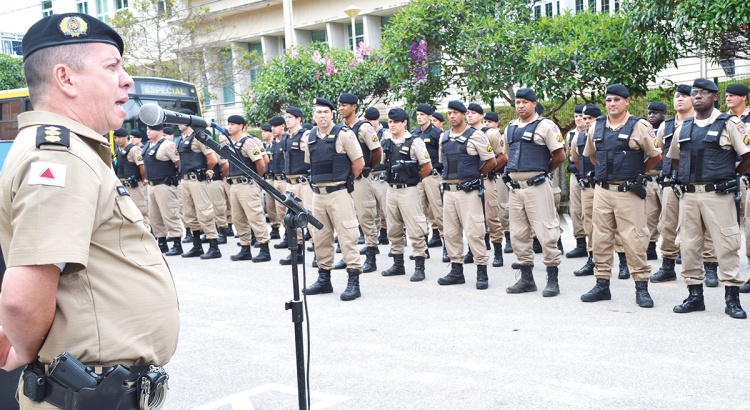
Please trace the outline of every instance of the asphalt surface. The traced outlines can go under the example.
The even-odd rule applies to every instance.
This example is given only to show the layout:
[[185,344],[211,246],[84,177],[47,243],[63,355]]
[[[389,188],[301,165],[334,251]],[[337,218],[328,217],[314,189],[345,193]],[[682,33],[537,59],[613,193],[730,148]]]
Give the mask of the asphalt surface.
[[[334,294],[309,296],[304,327],[310,326],[310,386],[312,408],[348,409],[643,408],[750,408],[746,397],[750,351],[750,321],[732,319],[724,314],[723,288],[706,288],[706,311],[681,315],[671,312],[688,294],[683,281],[649,285],[656,307],[644,310],[635,304],[634,281],[611,279],[612,300],[585,304],[578,299],[594,285],[594,277],[574,277],[572,271],[581,267],[586,258],[564,259],[560,268],[560,296],[542,298],[546,275],[538,254],[535,276],[539,291],[520,295],[508,295],[504,289],[517,281],[518,273],[509,267],[516,257],[505,253],[505,267],[489,268],[490,288],[483,291],[475,290],[475,266],[465,265],[465,285],[441,286],[435,281],[449,271],[435,248],[427,264],[427,280],[415,284],[409,281],[414,262],[406,259],[407,276],[383,277],[378,273],[391,265],[387,246],[379,246],[378,271],[361,275],[362,298],[346,303],[338,298],[346,286],[346,271],[333,271]],[[298,409],[294,327],[284,303],[292,299],[292,269],[277,263],[288,251],[272,249],[272,262],[231,262],[229,256],[239,250],[234,239],[221,246],[223,258],[214,261],[168,257],[179,294],[182,326],[178,350],[167,368],[171,378],[167,409]],[[563,242],[567,252],[576,245],[566,222]],[[307,254],[307,284],[314,281],[318,271],[309,266],[313,255]],[[743,279],[749,278],[744,255],[741,264]],[[750,296],[741,295],[743,306],[750,309]],[[650,262],[654,273],[660,265],[660,260]]]

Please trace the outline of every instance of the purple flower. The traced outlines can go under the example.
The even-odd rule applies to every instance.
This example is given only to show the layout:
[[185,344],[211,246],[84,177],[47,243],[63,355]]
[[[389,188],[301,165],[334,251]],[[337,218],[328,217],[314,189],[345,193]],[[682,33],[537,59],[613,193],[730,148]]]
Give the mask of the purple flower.
[[335,67],[334,63],[331,59],[327,58],[325,60],[326,69],[326,74],[331,75],[337,73],[337,69]]
[[323,60],[319,51],[315,50],[313,54],[312,61],[319,64],[323,64]]
[[316,75],[316,79],[319,79],[321,74],[320,70],[316,70],[315,77]]

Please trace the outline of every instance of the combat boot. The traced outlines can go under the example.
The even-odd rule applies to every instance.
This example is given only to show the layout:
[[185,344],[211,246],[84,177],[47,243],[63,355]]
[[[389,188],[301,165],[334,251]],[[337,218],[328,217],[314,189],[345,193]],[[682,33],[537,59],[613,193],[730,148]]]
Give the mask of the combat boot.
[[675,264],[675,260],[666,257],[662,259],[662,265],[660,269],[649,278],[652,283],[658,283],[676,280]]
[[463,273],[463,265],[459,263],[451,263],[451,269],[449,273],[444,277],[438,279],[438,283],[441,285],[446,285],[465,284],[465,279]]
[[273,245],[274,248],[277,249],[284,249],[288,248],[289,245],[286,233],[285,232],[283,239],[278,243]]
[[269,261],[272,259],[271,258],[268,241],[267,243],[260,244],[259,249],[259,253],[254,257],[252,259],[253,262],[264,262]]
[[219,227],[218,230],[218,243],[221,244],[226,244],[227,242],[227,236],[226,229],[228,228],[223,227]]
[[719,283],[718,278],[718,271],[717,273],[718,263],[716,262],[704,262],[705,276],[705,286],[713,288],[714,287],[718,287]]
[[552,297],[556,296],[560,294],[558,279],[558,273],[559,271],[557,266],[547,266],[547,284],[545,288],[542,293],[543,297]]
[[389,243],[387,235],[387,229],[383,228],[381,228],[379,232],[378,241],[380,245],[388,245]]
[[750,280],[748,280],[745,284],[740,287],[739,288],[739,293],[750,293]]
[[474,262],[474,257],[471,248],[469,248],[469,249],[463,260],[464,264],[473,264]]
[[[425,259],[430,259],[429,247],[427,247],[425,251]],[[413,254],[409,256],[409,259],[413,261],[414,259],[415,261],[415,254],[414,256]],[[426,235],[424,236],[425,244],[428,242],[428,235]]]
[[254,232],[252,230],[251,233],[251,244],[253,248],[259,248],[260,245]]
[[559,237],[557,243],[557,248],[561,253],[562,256],[565,252],[564,251],[563,245],[561,239],[561,237]]
[[654,305],[653,299],[651,297],[648,291],[648,281],[635,281],[636,295],[636,302],[639,307],[646,308],[652,308]]
[[515,294],[529,292],[533,292],[538,291],[533,277],[533,265],[521,265],[520,268],[521,278],[512,286],[506,288],[506,292],[511,294]]
[[[523,265],[521,263],[517,262],[513,262],[511,265],[511,268],[515,270],[517,270],[521,269]],[[533,267],[533,263],[531,266]]]
[[157,239],[158,245],[161,253],[167,253],[169,250],[167,243],[167,238],[165,237],[160,237],[158,238]]
[[449,258],[445,244],[444,242],[442,250],[442,261],[443,263],[447,263],[450,262],[450,258]]
[[656,250],[656,242],[649,242],[649,244],[647,250],[647,260],[654,260],[658,259],[658,256]]
[[319,275],[317,280],[312,284],[304,289],[303,289],[302,293],[306,295],[311,295],[332,293],[333,291],[332,285],[330,280],[331,274],[329,270],[319,269],[318,271]]
[[586,294],[582,295],[580,299],[584,302],[594,302],[602,300],[611,300],[611,295],[609,286],[610,284],[610,279],[597,278],[595,286],[588,292]]
[[209,239],[209,247],[206,253],[200,256],[201,259],[210,259],[221,258],[222,255],[219,249],[218,244],[218,239]]
[[619,253],[618,254],[619,262],[619,266],[618,279],[628,279],[630,278],[630,274],[629,269],[627,263],[626,254],[623,252]]
[[747,315],[740,305],[739,290],[737,286],[725,286],[725,299],[726,303],[725,312],[728,315],[733,318],[740,319],[746,319]]
[[437,229],[433,229],[432,232],[432,236],[427,243],[427,247],[432,248],[437,247],[441,247],[443,243],[441,238]]
[[682,263],[681,251],[678,251],[678,254],[675,262],[677,265],[681,265]]
[[312,267],[314,268],[318,268],[317,260],[317,256],[315,255],[314,254],[313,260],[311,264]]
[[226,229],[226,236],[229,237],[238,237],[234,234],[236,233],[233,231],[233,224],[231,223],[229,223],[227,228]]
[[674,306],[673,312],[678,313],[686,313],[705,310],[704,298],[703,293],[703,287],[702,283],[697,285],[688,285],[689,294],[688,298],[685,299],[681,305]]
[[357,244],[361,245],[366,243],[362,229],[360,227],[359,231],[360,235],[357,241]]
[[487,265],[477,265],[477,272],[476,289],[483,290],[488,288],[488,282]]
[[247,260],[252,260],[253,256],[252,258],[251,246],[247,245],[242,245],[239,253],[230,256],[230,260],[234,261]]
[[366,254],[365,252],[366,258],[362,268],[362,272],[365,273],[373,272],[377,270],[376,259],[376,255],[378,252],[378,247],[367,247]]
[[209,240],[205,234],[201,234],[201,243],[209,243]]
[[270,239],[274,240],[276,239],[280,239],[279,227],[273,227],[272,228],[269,235],[270,235]]
[[361,272],[355,269],[347,269],[348,277],[348,282],[347,287],[344,292],[340,296],[341,301],[350,301],[360,297],[361,296],[359,280],[359,276]]
[[[290,253],[287,257],[280,259],[279,263],[282,265],[287,266],[292,264],[292,253],[296,251],[290,251]],[[303,264],[302,252],[299,250],[297,250],[297,264]]]
[[165,253],[165,256],[174,256],[183,254],[183,252],[181,240],[183,238],[176,237],[178,238],[173,238],[173,246],[169,251]]
[[[182,257],[187,258],[194,257],[198,257],[204,254],[201,241],[200,234],[199,230],[194,231],[192,236],[193,248],[186,253],[182,253]],[[184,244],[184,239],[183,242]]]
[[541,244],[538,239],[537,237],[533,237],[532,246],[533,252],[536,254],[540,254],[543,252]]
[[182,241],[182,243],[189,243],[193,242],[193,234],[190,229],[186,227],[185,230],[185,235]]
[[504,263],[503,257],[502,246],[502,242],[497,242],[499,243],[494,243],[494,257],[492,262],[492,266],[495,267],[502,267]]
[[337,243],[336,250],[335,248],[335,253],[339,253],[338,254],[342,253],[341,249],[340,244]]
[[[381,272],[381,276],[390,276],[405,275],[404,258],[404,254],[395,254],[392,256],[394,261],[392,266],[386,270]],[[424,258],[421,259],[424,260]]]
[[492,248],[491,249],[489,234],[485,234],[484,240],[486,248],[486,250],[491,250]]
[[413,274],[410,279],[411,282],[416,282],[421,281],[425,279],[425,258],[417,256],[415,259],[415,270]]
[[345,269],[347,266],[342,257],[338,262],[336,262],[333,268],[333,270],[340,270]]
[[593,261],[593,252],[588,252],[588,258],[586,262],[582,268],[573,272],[575,276],[589,276],[594,274],[595,265]]
[[507,254],[508,253],[513,253],[513,251],[511,243],[510,235],[509,231],[505,231],[504,235],[506,240],[504,250],[503,252]]
[[573,258],[586,257],[588,254],[586,250],[586,237],[576,238],[576,247],[571,250],[565,254],[566,258]]

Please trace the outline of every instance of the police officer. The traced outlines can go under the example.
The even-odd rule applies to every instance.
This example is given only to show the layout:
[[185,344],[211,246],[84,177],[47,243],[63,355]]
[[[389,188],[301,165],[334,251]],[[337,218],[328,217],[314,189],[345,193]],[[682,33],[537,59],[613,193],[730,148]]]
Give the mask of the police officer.
[[[646,204],[647,224],[650,234],[650,239],[647,251],[647,260],[655,260],[658,258],[656,250],[656,243],[659,237],[658,224],[660,217],[662,205],[662,195],[656,180],[661,173],[663,161],[661,161],[651,170],[647,174],[650,178],[646,186],[647,191]],[[657,101],[650,102],[647,108],[647,119],[654,130],[658,130],[665,119],[667,107],[663,102]]]
[[465,234],[470,249],[474,252],[477,269],[476,289],[488,289],[487,263],[488,259],[483,239],[485,234],[484,211],[479,195],[483,189],[482,176],[495,169],[497,163],[493,149],[484,133],[467,125],[465,120],[467,109],[461,101],[453,100],[448,103],[448,113],[451,129],[444,132],[441,138],[439,157],[443,167],[443,218],[446,247],[451,263],[451,270],[446,276],[437,280],[440,285],[465,284],[463,272],[463,238]]
[[[269,162],[266,168],[266,179],[271,179],[270,183],[281,193],[286,193],[287,187],[286,176],[284,170],[283,151],[281,143],[285,128],[285,119],[280,116],[273,116],[269,121],[272,137],[271,144],[266,149],[269,158]],[[286,207],[281,203],[272,198],[270,195],[266,195],[266,207],[272,227],[270,235],[270,239],[279,239],[279,227],[285,229],[283,224],[286,211]],[[276,225],[274,228],[274,220],[276,220]],[[273,213],[274,217],[270,217]]]
[[432,236],[427,243],[428,247],[443,247],[444,256],[448,255],[443,243],[443,204],[440,191],[442,165],[439,161],[439,145],[442,132],[442,128],[436,126],[431,123],[431,116],[435,111],[427,104],[422,103],[417,105],[416,112],[417,125],[410,134],[423,140],[432,162],[432,170],[429,176],[418,183],[418,190],[424,215],[428,217],[432,225]]
[[[232,218],[240,238],[241,251],[229,258],[234,261],[249,260],[256,262],[265,262],[271,260],[270,252],[268,243],[270,239],[263,209],[261,188],[253,179],[249,177],[237,166],[230,162],[228,172],[227,183],[231,186],[230,191],[233,213]],[[233,147],[245,165],[260,175],[264,175],[266,164],[270,161],[260,140],[246,133],[246,121],[242,116],[233,115],[228,118],[227,130],[232,138]],[[260,249],[258,255],[252,257],[252,233],[254,233],[258,241]]]
[[143,148],[142,137],[142,132],[136,129],[134,129],[130,131],[130,143],[142,149]]
[[[24,70],[34,111],[18,115],[19,132],[9,152],[0,179],[0,188],[5,194],[0,202],[0,242],[7,264],[0,301],[0,368],[9,371],[28,364],[25,380],[36,380],[35,374],[44,373],[54,358],[66,352],[104,378],[107,384],[135,380],[152,365],[161,366],[169,361],[176,349],[179,331],[179,311],[174,281],[165,260],[143,222],[141,214],[111,168],[111,151],[105,134],[120,127],[127,113],[122,106],[134,81],[122,68],[123,39],[105,23],[85,14],[68,13],[48,16],[31,26],[23,39]],[[123,389],[97,389],[94,398],[48,383],[24,386],[21,380],[18,392],[21,409],[50,409],[68,407],[73,399],[77,408],[105,408],[119,402],[125,408],[139,408],[136,392]],[[111,377],[102,373],[101,366],[131,365]],[[72,384],[75,380],[63,371],[58,376]]]
[[[146,179],[145,171],[141,154],[141,148],[128,142],[127,135],[127,131],[123,128],[113,131],[114,141],[117,146],[116,156],[117,162],[116,173],[121,182],[128,190],[133,201],[139,209],[144,219],[144,224],[149,227],[148,216],[148,211],[147,194],[144,186]],[[159,241],[160,248],[163,252],[167,251],[166,237],[165,239]]]
[[535,91],[530,88],[521,88],[515,94],[515,108],[519,117],[508,125],[504,134],[503,152],[507,152],[508,160],[503,179],[511,192],[509,201],[511,225],[510,229],[514,252],[520,265],[521,277],[516,284],[506,289],[508,293],[532,292],[537,290],[533,276],[534,254],[531,237],[535,234],[541,244],[544,256],[543,261],[547,268],[547,284],[543,292],[543,297],[552,297],[559,294],[558,274],[561,252],[557,247],[561,232],[558,216],[554,203],[553,191],[548,175],[565,161],[564,140],[558,127],[550,120],[536,114],[537,98]]
[[[384,245],[388,245],[386,207],[386,197],[388,185],[385,176],[385,165],[382,161],[371,170],[370,175],[377,205],[378,212],[379,228],[378,243]],[[382,147],[382,139],[390,137],[390,130],[380,122],[380,113],[378,109],[374,107],[369,107],[365,110],[364,117],[371,124]]]
[[[272,124],[268,123],[261,126],[261,138],[263,142],[263,147],[269,158],[269,162],[266,167],[266,173],[262,176],[269,184],[274,185],[274,175],[271,169],[274,166],[272,156],[272,151],[274,143],[274,136]],[[279,228],[282,227],[282,220],[285,212],[279,214],[274,200],[263,192],[263,196],[264,208],[271,227],[269,235],[270,239],[280,239]],[[276,248],[288,248],[287,238],[285,236],[283,242],[273,246]],[[280,148],[277,145],[276,149]]]
[[[744,175],[750,168],[750,138],[744,125],[738,117],[722,113],[713,106],[718,99],[718,86],[710,80],[699,78],[693,82],[691,94],[695,115],[685,120],[676,130],[668,156],[672,161],[672,169],[677,171],[678,189],[681,196],[680,207],[678,241],[682,250],[683,268],[682,275],[688,285],[689,295],[682,304],[674,307],[674,313],[684,313],[704,310],[703,289],[704,271],[700,255],[703,248],[703,237],[706,230],[711,232],[720,269],[718,281],[725,286],[726,314],[733,318],[744,319],[748,317],[740,305],[739,286],[743,284],[739,274],[739,243],[740,237],[735,196],[739,194],[739,175]],[[735,167],[736,156],[742,156],[742,161]]]
[[433,111],[433,114],[430,116],[430,120],[433,125],[439,129],[442,130],[445,122],[445,120],[444,116],[440,113],[436,111]]
[[332,121],[334,106],[328,99],[317,98],[313,107],[313,116],[317,126],[303,136],[302,144],[305,152],[305,162],[310,163],[313,195],[313,213],[324,225],[323,229],[312,231],[318,266],[318,280],[302,291],[307,295],[333,292],[331,281],[331,270],[334,258],[333,235],[334,228],[338,235],[348,276],[347,288],[340,296],[341,300],[350,301],[361,296],[359,277],[362,271],[362,264],[356,245],[359,224],[354,207],[354,201],[351,193],[354,189],[354,181],[361,173],[365,165],[360,144],[355,134],[343,124],[333,125]]
[[[595,166],[595,178],[597,185],[594,195],[593,216],[593,251],[596,281],[595,287],[580,298],[584,303],[611,299],[609,287],[615,231],[619,232],[622,239],[628,265],[636,286],[636,303],[643,308],[653,307],[654,303],[648,291],[648,278],[651,269],[645,258],[650,234],[646,225],[644,174],[649,171],[662,159],[661,152],[655,143],[655,132],[646,120],[632,115],[627,111],[630,94],[627,88],[620,84],[613,84],[607,87],[605,101],[608,115],[600,117],[592,124],[587,132],[587,140],[583,155],[589,157]],[[648,158],[644,163],[644,153]]]
[[[569,155],[571,159],[567,169],[570,174],[569,187],[569,213],[573,227],[573,233],[576,240],[576,247],[565,254],[566,258],[574,258],[587,256],[586,234],[583,221],[583,209],[581,203],[582,190],[586,188],[578,183],[580,180],[585,178],[585,174],[581,174],[577,164],[579,163],[573,160],[574,151],[578,149],[577,144],[578,136],[581,131],[585,131],[586,125],[583,119],[583,114],[584,104],[577,104],[574,109],[574,121],[576,128],[568,132],[567,142]],[[585,136],[582,141],[585,143]]]
[[410,134],[406,129],[408,117],[406,111],[401,108],[394,108],[388,112],[390,136],[382,141],[388,186],[387,200],[388,236],[392,245],[393,265],[381,273],[384,276],[405,275],[404,260],[404,227],[414,251],[415,271],[409,280],[413,282],[425,280],[425,260],[427,249],[428,226],[419,201],[417,185],[421,179],[427,177],[432,171],[431,159],[423,140]]
[[[206,183],[206,190],[213,207],[216,221],[218,236],[218,244],[227,244],[227,232],[228,228],[227,209],[227,202],[224,191],[223,179],[228,169],[228,161],[218,156],[218,161],[213,170],[213,174],[211,178],[207,178]],[[202,244],[210,241],[203,235],[202,235]]]
[[[513,253],[510,243],[509,218],[509,210],[508,206],[509,198],[509,191],[506,185],[500,180],[495,182],[497,201],[498,200],[500,224],[504,231],[505,243],[502,253]],[[484,126],[489,128],[498,130],[499,135],[502,135],[503,130],[499,126],[499,117],[497,113],[493,112],[487,112],[484,117]],[[503,262],[502,256],[496,254],[493,260],[493,266],[502,266]],[[505,164],[495,171],[500,177],[505,171]]]
[[174,141],[174,136],[175,132],[173,128],[168,126],[164,126],[163,129],[163,137],[170,141]]

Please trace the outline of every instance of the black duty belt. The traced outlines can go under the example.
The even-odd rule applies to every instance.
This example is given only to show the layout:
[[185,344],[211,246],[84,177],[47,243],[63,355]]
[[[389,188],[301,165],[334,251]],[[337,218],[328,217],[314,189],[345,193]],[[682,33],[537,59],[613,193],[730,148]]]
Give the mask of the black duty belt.
[[237,176],[233,177],[228,177],[226,181],[229,185],[246,183],[249,184],[253,184],[254,180],[251,179],[244,176]]
[[285,176],[287,182],[291,184],[301,184],[308,183],[309,179],[307,175],[288,175],[290,176]]
[[440,176],[441,174],[441,172],[433,168],[430,174],[432,176]]
[[181,175],[181,179],[185,180],[202,181],[206,179],[205,175],[204,173],[192,172],[188,172]]
[[374,181],[386,181],[386,172],[384,171],[374,171],[376,172],[371,172],[371,179]]
[[311,186],[313,192],[317,194],[328,194],[344,189],[346,189],[346,183],[338,185],[332,186],[330,186],[318,187],[314,185]]
[[393,188],[399,189],[404,188],[417,186],[413,184],[397,184],[389,183],[389,186]]
[[152,186],[156,186],[160,185],[165,184],[172,186],[177,186],[177,184],[179,180],[177,178],[173,177],[168,177],[170,178],[164,178],[158,179],[148,180],[148,185]]
[[592,185],[589,178],[581,177],[580,178],[577,174],[576,177],[578,184],[581,188],[590,188],[593,186]]
[[700,193],[713,192],[717,191],[715,183],[708,183],[706,184],[689,184],[683,185],[683,191],[690,193]]
[[547,173],[541,173],[525,181],[511,180],[510,184],[513,189],[524,189],[529,187],[536,186],[541,184],[547,180]]
[[603,182],[604,181],[598,181],[595,183],[601,187],[606,190],[617,192],[625,192],[627,191],[626,187],[628,183],[624,182],[620,184]]

